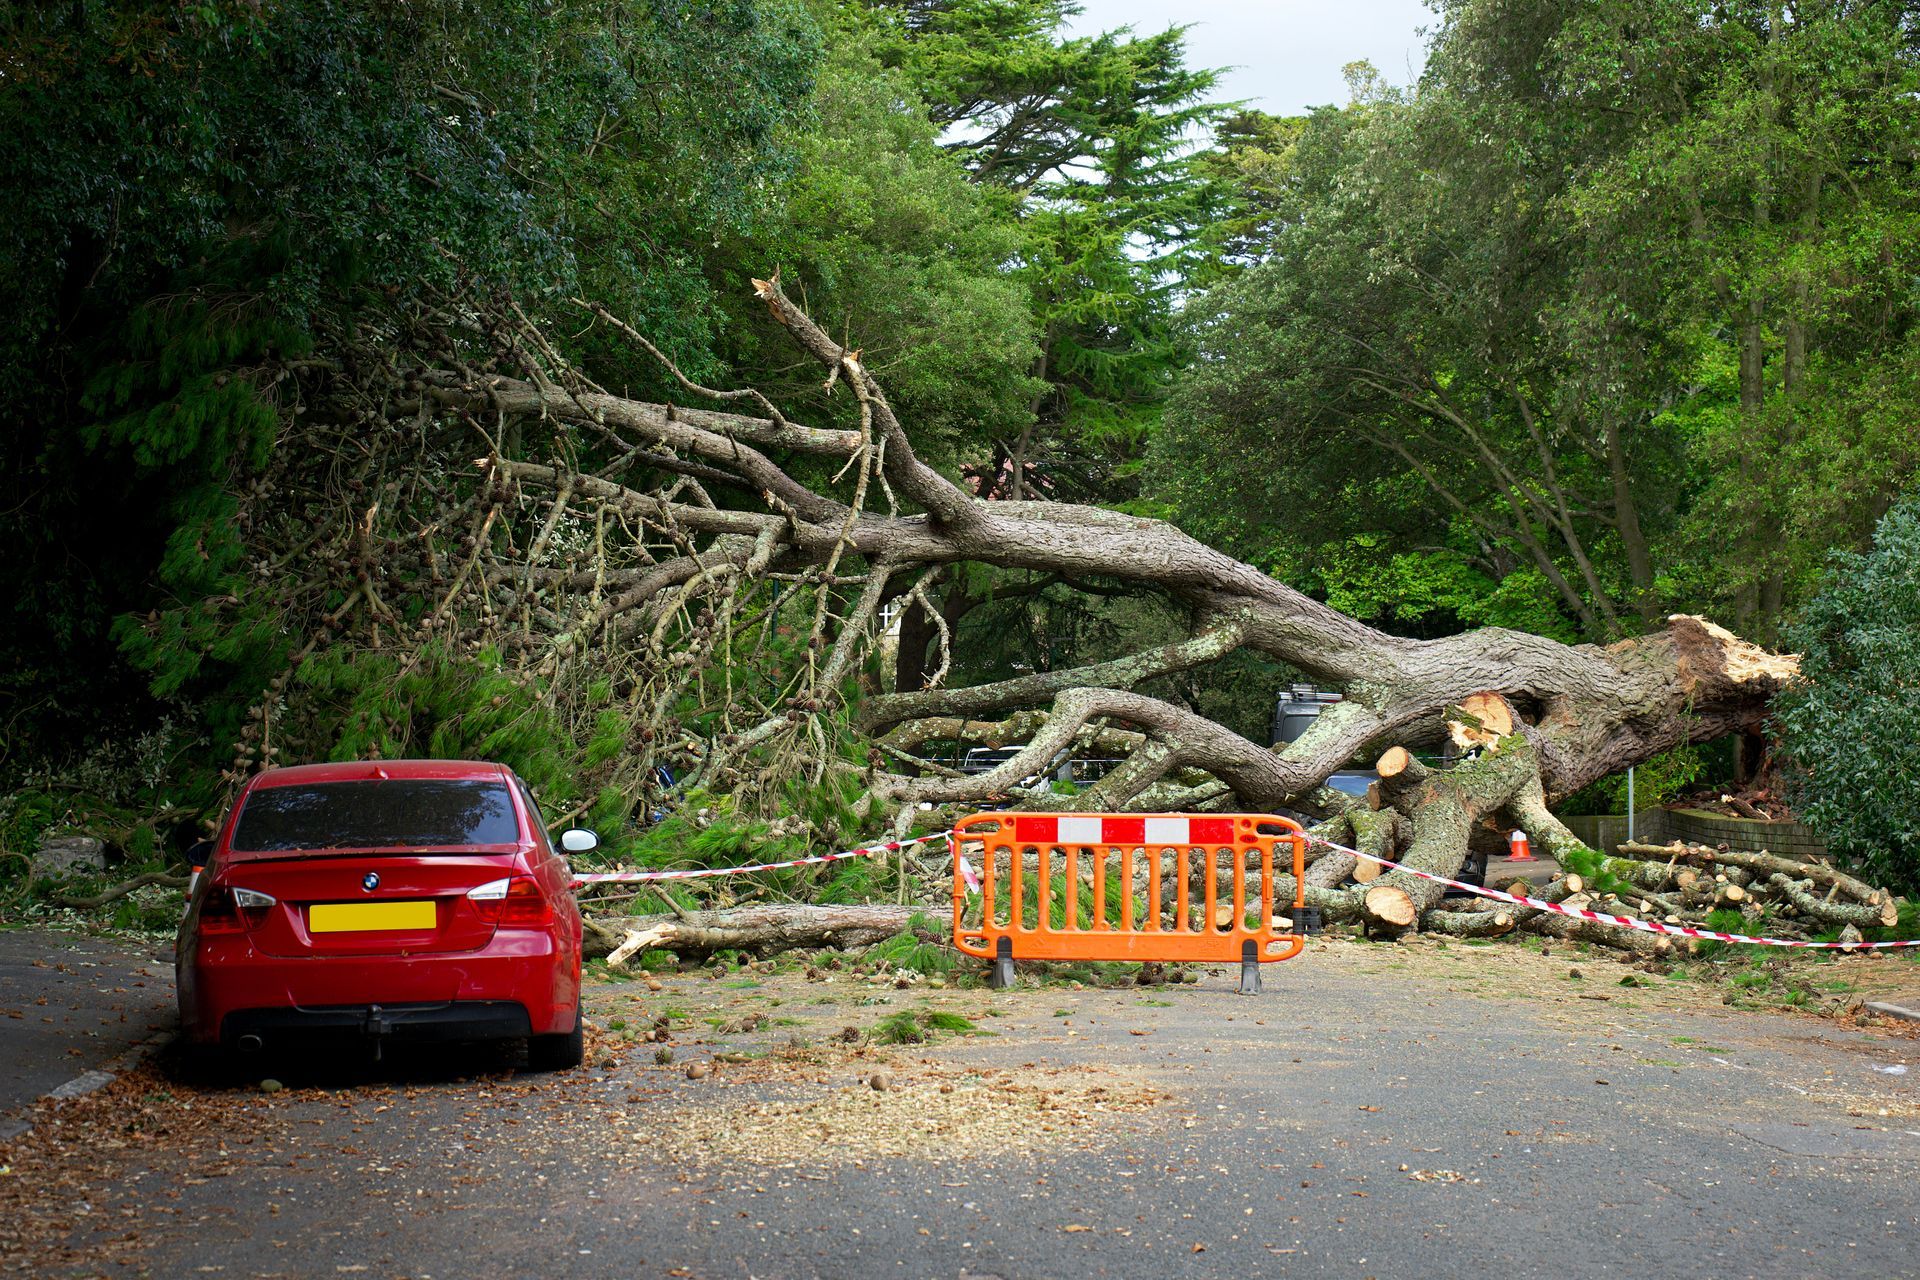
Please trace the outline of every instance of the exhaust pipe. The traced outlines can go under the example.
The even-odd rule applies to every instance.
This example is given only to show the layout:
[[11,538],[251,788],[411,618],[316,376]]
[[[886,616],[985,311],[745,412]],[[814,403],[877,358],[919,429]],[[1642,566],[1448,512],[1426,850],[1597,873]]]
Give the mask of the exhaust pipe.
[[236,1042],[236,1047],[242,1054],[256,1054],[263,1048],[263,1041],[259,1035],[249,1033],[239,1037]]

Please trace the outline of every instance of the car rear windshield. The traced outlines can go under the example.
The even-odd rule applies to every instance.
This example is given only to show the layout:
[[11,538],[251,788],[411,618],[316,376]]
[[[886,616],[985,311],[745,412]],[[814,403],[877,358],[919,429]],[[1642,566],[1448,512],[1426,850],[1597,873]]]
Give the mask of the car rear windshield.
[[237,823],[232,843],[234,852],[277,852],[297,850],[456,847],[515,844],[520,830],[505,781],[399,779],[322,783],[262,788],[248,796]]

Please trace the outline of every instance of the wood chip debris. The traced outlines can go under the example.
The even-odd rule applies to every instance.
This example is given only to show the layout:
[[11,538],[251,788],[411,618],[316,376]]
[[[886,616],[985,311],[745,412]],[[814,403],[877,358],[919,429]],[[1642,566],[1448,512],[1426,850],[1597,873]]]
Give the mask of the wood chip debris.
[[[679,1100],[650,1113],[647,1131],[632,1137],[651,1153],[704,1164],[817,1165],[856,1163],[873,1158],[947,1158],[961,1152],[989,1152],[997,1156],[1023,1156],[1090,1147],[1138,1129],[1138,1120],[1175,1095],[1113,1069],[971,1071],[895,1063],[884,1091],[872,1088],[873,1069],[824,1087],[787,1078],[734,1079],[731,1090],[687,1089]],[[749,1082],[758,1096],[746,1097]]]

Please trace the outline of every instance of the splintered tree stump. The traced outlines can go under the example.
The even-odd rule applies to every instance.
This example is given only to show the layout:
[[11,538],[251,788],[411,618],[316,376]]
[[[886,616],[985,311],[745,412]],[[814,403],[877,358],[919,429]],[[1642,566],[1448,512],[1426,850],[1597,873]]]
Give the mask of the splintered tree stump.
[[1462,751],[1473,752],[1490,746],[1513,732],[1515,724],[1510,705],[1498,692],[1487,691],[1468,695],[1455,706],[1448,708],[1446,721],[1449,738]]

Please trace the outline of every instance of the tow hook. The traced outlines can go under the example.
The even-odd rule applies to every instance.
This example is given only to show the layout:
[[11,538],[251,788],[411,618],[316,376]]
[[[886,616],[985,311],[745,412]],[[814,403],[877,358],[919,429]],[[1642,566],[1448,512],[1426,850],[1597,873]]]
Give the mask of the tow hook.
[[376,1063],[382,1060],[383,1037],[391,1033],[392,1025],[385,1017],[380,1006],[376,1004],[370,1006],[363,1028],[364,1034],[371,1038],[373,1043],[373,1059]]

